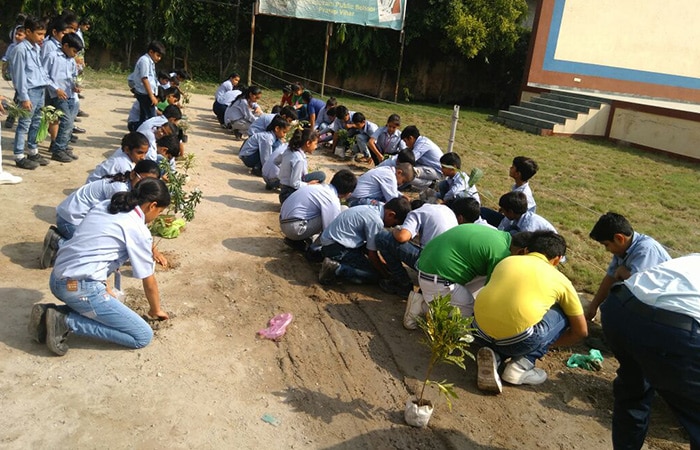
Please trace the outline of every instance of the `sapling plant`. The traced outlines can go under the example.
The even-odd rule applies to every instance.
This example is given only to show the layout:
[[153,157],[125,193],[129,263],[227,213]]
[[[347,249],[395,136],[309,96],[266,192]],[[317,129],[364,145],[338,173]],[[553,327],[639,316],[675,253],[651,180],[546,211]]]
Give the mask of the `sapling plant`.
[[[171,202],[164,214],[155,219],[152,223],[150,228],[152,233],[165,238],[173,238],[178,236],[182,227],[184,227],[185,223],[193,220],[195,216],[195,211],[202,198],[202,191],[197,188],[191,191],[187,192],[184,187],[189,179],[188,172],[194,165],[195,161],[195,154],[189,153],[183,158],[181,166],[182,171],[173,171],[168,160],[164,158],[159,164],[163,178],[166,181],[171,198]],[[182,218],[177,218],[178,214]]]

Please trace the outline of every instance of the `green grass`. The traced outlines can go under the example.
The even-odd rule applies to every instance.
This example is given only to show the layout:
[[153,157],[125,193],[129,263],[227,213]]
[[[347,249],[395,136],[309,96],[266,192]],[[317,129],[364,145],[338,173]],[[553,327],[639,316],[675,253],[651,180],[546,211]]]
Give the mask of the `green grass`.
[[[499,196],[509,191],[512,183],[507,173],[514,156],[523,155],[531,157],[539,163],[540,170],[530,183],[538,205],[537,212],[552,222],[569,244],[569,261],[562,269],[580,291],[595,292],[611,256],[596,242],[587,236],[600,214],[609,211],[621,213],[629,219],[636,231],[652,236],[668,248],[673,257],[700,251],[700,197],[698,193],[700,174],[698,163],[680,161],[663,155],[615,145],[602,140],[537,136],[509,129],[488,121],[488,115],[494,111],[461,109],[454,149],[462,158],[462,166],[467,172],[473,167],[480,167],[485,174],[478,187],[484,206],[496,207]],[[416,104],[393,104],[356,97],[338,99],[351,110],[363,112],[369,119],[381,126],[392,112],[401,114],[403,126],[416,125],[422,133],[446,151],[451,127],[452,107]],[[118,78],[118,88],[126,89],[126,74],[100,73],[88,74],[88,79],[98,78],[101,86]],[[279,99],[281,92],[265,90],[262,103],[268,109]],[[211,96],[217,87],[215,83],[200,83],[195,80],[196,92]]]

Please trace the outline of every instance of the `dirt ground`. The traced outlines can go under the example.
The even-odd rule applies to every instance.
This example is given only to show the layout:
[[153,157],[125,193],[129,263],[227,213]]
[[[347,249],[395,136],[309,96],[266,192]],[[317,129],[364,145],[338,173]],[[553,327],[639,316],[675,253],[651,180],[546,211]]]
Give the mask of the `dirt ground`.
[[[198,156],[189,186],[201,188],[205,195],[196,217],[178,239],[160,241],[159,248],[171,258],[172,268],[157,271],[164,308],[172,314],[172,319],[160,326],[151,345],[136,351],[73,336],[69,340],[70,352],[59,358],[28,338],[26,326],[32,303],[55,301],[48,287],[49,271],[39,269],[38,259],[47,227],[55,221],[55,205],[84,182],[88,172],[117,147],[126,130],[126,116],[133,99],[126,93],[92,89],[81,103],[90,116],[78,124],[88,130],[74,146],[81,159],[69,164],[54,163],[30,172],[15,168],[11,149],[14,131],[2,129],[3,168],[25,178],[20,185],[0,186],[4,210],[0,235],[0,448],[179,448],[468,449],[610,449],[610,429],[615,358],[607,354],[601,373],[567,368],[565,362],[572,352],[588,352],[586,346],[552,352],[540,363],[551,379],[537,387],[506,387],[500,396],[484,395],[477,390],[475,364],[469,361],[466,373],[454,367],[440,367],[433,378],[454,381],[459,395],[451,411],[439,400],[428,429],[414,429],[404,424],[403,411],[406,400],[417,391],[427,363],[427,350],[420,345],[421,331],[406,331],[401,324],[405,303],[373,286],[340,285],[325,289],[317,283],[318,268],[284,245],[279,231],[277,194],[266,191],[261,180],[250,175],[236,155],[239,145],[215,123],[209,96],[194,96],[186,111],[191,128],[188,149]],[[657,400],[647,443],[649,449],[687,448],[686,437],[662,401]],[[271,317],[286,311],[295,315],[286,335],[277,342],[255,338]],[[146,303],[139,280],[123,277],[131,306],[145,310]],[[335,171],[343,164],[320,151],[310,158],[310,166]],[[6,83],[0,93],[12,97]]]

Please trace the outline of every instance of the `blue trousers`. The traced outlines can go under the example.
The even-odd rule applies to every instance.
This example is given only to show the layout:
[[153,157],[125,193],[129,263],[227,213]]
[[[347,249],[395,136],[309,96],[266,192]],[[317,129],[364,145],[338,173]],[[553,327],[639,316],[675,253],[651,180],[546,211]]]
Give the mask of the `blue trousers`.
[[21,159],[26,146],[30,154],[35,153],[38,146],[37,137],[41,121],[41,109],[45,103],[45,86],[28,89],[28,96],[32,106],[32,115],[26,118],[22,118],[18,120],[15,135],[14,149],[13,150],[15,159]]
[[[690,436],[691,450],[700,449],[700,328],[696,320],[689,321],[688,329],[682,329],[657,321],[658,308],[642,305],[643,315],[637,308],[641,307],[632,303],[638,301],[625,286],[615,286],[606,300],[601,306],[601,321],[607,343],[619,362],[617,376],[613,383],[614,403],[612,429],[613,444],[615,449],[638,449],[642,447],[648,428],[652,400],[656,391],[662,396]],[[679,314],[679,319],[688,318]]]
[[339,262],[340,266],[337,275],[342,278],[357,284],[370,283],[375,282],[379,279],[379,275],[365,254],[364,247],[352,249],[343,247],[339,244],[333,244],[322,247],[322,255]]
[[403,266],[403,263],[414,269],[420,255],[421,248],[410,242],[398,243],[389,230],[382,230],[375,238],[377,248],[386,262],[388,271],[391,277],[392,281],[400,285],[407,285],[412,282],[406,270]]

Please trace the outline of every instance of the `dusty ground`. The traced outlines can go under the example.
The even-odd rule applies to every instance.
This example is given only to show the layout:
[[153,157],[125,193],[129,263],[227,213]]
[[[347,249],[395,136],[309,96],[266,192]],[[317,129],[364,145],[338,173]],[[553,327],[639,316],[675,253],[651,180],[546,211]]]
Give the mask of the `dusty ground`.
[[[89,130],[74,147],[81,159],[68,165],[55,162],[31,172],[15,169],[11,156],[13,133],[3,129],[4,168],[24,177],[22,185],[0,187],[4,213],[0,235],[0,408],[0,448],[322,448],[587,449],[610,448],[611,383],[617,363],[610,356],[600,373],[565,368],[571,348],[549,354],[541,364],[551,379],[539,387],[507,387],[499,397],[481,394],[475,387],[475,364],[470,361],[466,373],[452,367],[441,367],[434,378],[454,380],[460,396],[450,413],[440,399],[428,429],[414,429],[403,424],[403,403],[416,391],[428,357],[419,331],[407,331],[400,326],[405,303],[372,287],[341,286],[325,289],[316,283],[318,269],[283,245],[277,222],[277,195],[264,190],[261,180],[250,176],[235,154],[239,145],[219,128],[210,110],[211,98],[196,95],[186,110],[191,125],[189,149],[198,156],[191,183],[205,192],[195,220],[179,239],[161,241],[159,246],[175,263],[172,269],[158,271],[163,304],[175,317],[157,331],[152,345],[134,352],[114,345],[72,337],[68,354],[57,358],[27,337],[26,324],[32,303],[54,300],[48,288],[49,272],[38,269],[38,258],[46,228],[54,222],[56,204],[86,179],[87,172],[118,146],[132,99],[126,94],[91,89],[82,107],[92,115],[79,125]],[[647,448],[671,449],[687,447],[687,441],[662,401],[657,401]],[[279,343],[255,338],[272,316],[289,311],[296,317]],[[131,305],[146,305],[138,280],[124,277]],[[309,165],[337,169],[338,161],[316,154]],[[276,427],[260,419],[267,413],[278,421]],[[6,84],[0,93],[10,95]],[[588,352],[583,346],[572,351]]]

